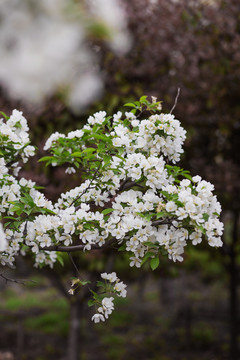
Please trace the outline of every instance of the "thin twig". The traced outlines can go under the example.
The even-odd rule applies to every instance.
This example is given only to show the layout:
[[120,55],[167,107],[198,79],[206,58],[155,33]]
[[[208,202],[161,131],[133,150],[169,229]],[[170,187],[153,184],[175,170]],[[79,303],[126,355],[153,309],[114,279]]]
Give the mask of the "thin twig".
[[0,272],[0,277],[6,281],[7,282],[5,283],[10,282],[16,283],[24,285],[28,282],[34,282],[35,284],[35,281],[31,280],[18,279],[14,279],[10,278],[3,274],[5,273],[3,271],[1,274]]
[[79,195],[78,196],[78,197],[71,202],[69,206],[70,208],[79,198],[80,200],[81,196],[89,190],[94,180],[96,179],[97,175],[98,172],[101,166],[101,162],[99,162],[99,164],[97,168],[94,173],[93,177],[90,182],[87,188]]
[[72,256],[70,252],[69,251],[68,255],[76,271],[79,276],[81,276],[81,275],[76,265],[75,261],[74,261]]
[[170,114],[172,114],[172,113],[175,108],[177,104],[178,98],[180,94],[180,88],[178,88],[177,93],[174,104],[171,110],[170,109]]

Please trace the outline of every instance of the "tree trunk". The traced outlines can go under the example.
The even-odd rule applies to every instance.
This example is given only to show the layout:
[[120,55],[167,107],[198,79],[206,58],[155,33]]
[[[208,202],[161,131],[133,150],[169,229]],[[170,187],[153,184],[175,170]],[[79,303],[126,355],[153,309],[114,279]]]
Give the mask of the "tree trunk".
[[67,360],[79,360],[79,337],[80,317],[80,305],[78,301],[73,299],[70,303],[70,313],[69,324],[68,345]]
[[238,282],[238,277],[237,270],[238,272],[236,261],[236,249],[238,237],[238,220],[239,216],[238,212],[235,212],[234,215],[233,227],[232,238],[232,243],[230,249],[230,263],[229,267],[230,279],[230,333],[231,337],[230,342],[230,360],[239,360],[238,353],[238,296],[237,292]]

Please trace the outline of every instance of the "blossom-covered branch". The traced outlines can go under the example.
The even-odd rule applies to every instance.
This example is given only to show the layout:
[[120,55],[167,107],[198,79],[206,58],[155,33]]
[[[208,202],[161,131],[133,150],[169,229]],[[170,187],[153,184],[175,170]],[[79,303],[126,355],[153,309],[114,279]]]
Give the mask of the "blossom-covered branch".
[[[21,112],[15,110],[11,116],[0,121],[0,186],[0,208],[1,216],[4,221],[6,244],[0,254],[0,264],[13,266],[16,255],[33,254],[34,266],[39,267],[47,265],[52,267],[57,260],[61,261],[61,252],[101,250],[108,248],[114,251],[120,248],[128,254],[130,266],[140,267],[149,260],[152,270],[158,267],[161,256],[166,255],[172,261],[183,261],[184,249],[188,243],[196,245],[204,239],[211,246],[217,247],[222,246],[221,236],[223,232],[223,225],[219,219],[221,207],[213,191],[215,186],[197,176],[191,177],[188,172],[175,165],[183,152],[183,144],[186,137],[186,132],[172,114],[161,113],[161,103],[154,98],[150,102],[144,95],[140,100],[126,105],[132,108],[131,112],[118,112],[110,117],[103,110],[89,117],[87,124],[81,128],[66,134],[53,133],[46,142],[44,149],[50,153],[40,160],[51,166],[67,166],[66,173],[76,173],[80,179],[79,186],[62,193],[54,204],[43,195],[33,181],[16,177],[20,168],[34,153],[34,148],[29,143],[27,123]],[[112,309],[112,300],[102,301],[94,320],[104,320]],[[12,163],[17,158],[22,160]]]

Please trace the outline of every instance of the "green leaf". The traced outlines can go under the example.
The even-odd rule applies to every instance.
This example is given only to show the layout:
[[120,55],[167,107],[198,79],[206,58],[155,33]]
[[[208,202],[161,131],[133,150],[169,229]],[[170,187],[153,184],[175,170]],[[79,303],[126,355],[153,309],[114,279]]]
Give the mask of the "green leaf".
[[45,187],[41,186],[34,186],[34,189],[39,190],[45,189]]
[[150,266],[153,271],[159,266],[159,258],[157,257],[153,258],[152,258],[150,262]]
[[53,211],[47,208],[42,208],[38,207],[37,210],[37,211],[42,213],[43,214],[48,214],[55,215],[57,214]]
[[10,216],[4,216],[4,219],[10,219],[15,221],[16,219],[17,221],[17,218]]
[[18,215],[19,210],[21,215],[21,213],[24,209],[24,205],[22,204],[19,205],[14,205],[14,206],[10,208],[11,212],[12,212],[12,211],[17,213]]
[[82,128],[84,129],[80,129],[86,134],[90,134],[91,132],[91,130],[86,129]]
[[151,241],[146,241],[148,242],[144,242],[144,245],[151,247],[156,247],[157,248],[160,246],[158,244],[150,242]]
[[72,164],[77,168],[81,167],[80,166],[78,162],[76,161]]
[[95,305],[95,301],[91,299],[89,300],[88,301],[88,306],[91,307]]
[[94,300],[95,299],[98,299],[98,295],[95,291],[94,292],[91,288],[90,291],[93,295]]
[[86,281],[82,280],[84,281],[80,280],[81,285],[83,285],[83,286],[87,284],[90,284],[92,282],[87,280]]
[[140,102],[143,102],[147,100],[147,96],[143,96],[140,98]]
[[104,135],[94,134],[94,137],[99,140],[107,141],[108,143],[112,143],[111,137],[106,136]]
[[35,206],[35,204],[33,198],[29,195],[31,194],[26,193],[22,194],[25,196],[20,198],[20,199],[23,203],[31,206]]
[[5,113],[0,111],[0,113],[7,121],[9,118]]
[[202,216],[205,221],[208,221],[209,217],[209,214],[205,213],[204,212],[203,216]]
[[85,149],[81,152],[86,153],[91,153],[95,151],[97,151],[97,149],[95,148],[87,148]]
[[148,221],[151,221],[153,214],[151,213],[149,214],[144,214],[144,218]]
[[160,212],[158,212],[156,216],[157,220],[158,219],[162,217],[166,217],[167,213],[164,211]]
[[141,263],[142,265],[147,261],[149,257],[153,256],[157,255],[156,254],[150,251],[146,253]]
[[25,208],[24,212],[29,216],[33,211],[33,209],[32,208],[27,210]]
[[106,209],[105,208],[102,212],[103,215],[106,215],[112,212],[114,209],[110,208]]
[[163,248],[159,248],[159,251],[161,255],[166,256],[168,255],[168,251],[167,250]]
[[37,161],[39,162],[50,161],[55,158],[52,156],[44,156],[46,157],[42,157],[42,158]]
[[131,107],[136,108],[136,105],[133,103],[127,103],[123,105],[126,107]]
[[65,150],[63,146],[60,146],[56,148],[55,147],[54,151],[57,156],[59,156],[63,154],[61,153]]
[[62,257],[62,253],[57,253],[57,261],[63,266],[64,266],[64,262]]
[[201,225],[196,226],[198,227],[200,231],[204,234],[206,233],[206,229],[203,229],[205,228]]
[[75,152],[70,155],[73,157],[82,157],[82,152]]
[[122,246],[118,248],[118,251],[125,251],[126,250],[126,246],[124,243]]
[[124,161],[126,160],[121,156],[117,154],[113,155],[119,158]]
[[183,176],[191,181],[192,181],[192,176],[188,174],[184,173]]

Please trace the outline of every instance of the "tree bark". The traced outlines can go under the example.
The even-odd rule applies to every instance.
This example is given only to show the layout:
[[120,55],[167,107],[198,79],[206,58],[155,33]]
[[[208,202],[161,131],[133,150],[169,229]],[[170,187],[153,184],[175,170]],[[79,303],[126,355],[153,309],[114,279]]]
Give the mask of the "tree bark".
[[70,303],[70,311],[69,326],[68,341],[67,360],[79,360],[79,338],[80,318],[80,306],[79,301],[73,299]]
[[238,296],[237,292],[238,284],[238,279],[236,257],[236,249],[238,237],[238,227],[239,213],[235,211],[234,215],[233,226],[232,237],[232,241],[230,249],[230,263],[229,267],[230,281],[230,336],[231,334],[230,343],[230,360],[238,360],[239,351],[238,346],[238,335],[239,331],[238,326]]

